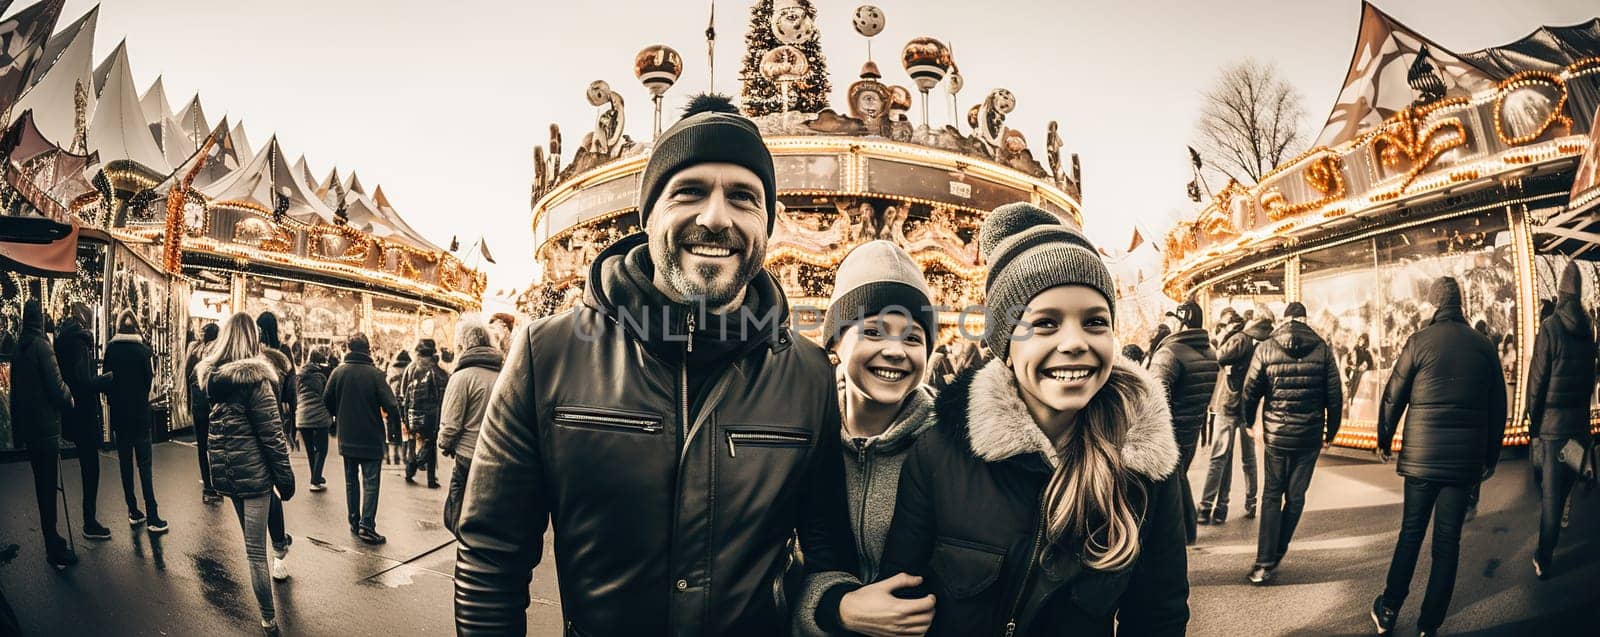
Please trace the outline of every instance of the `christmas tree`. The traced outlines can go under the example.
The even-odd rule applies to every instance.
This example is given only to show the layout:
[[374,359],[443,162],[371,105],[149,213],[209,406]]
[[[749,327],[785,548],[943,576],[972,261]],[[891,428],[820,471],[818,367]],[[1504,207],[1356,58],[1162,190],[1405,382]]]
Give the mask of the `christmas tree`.
[[[741,101],[744,112],[752,117],[784,111],[784,96],[782,88],[762,75],[760,65],[763,56],[769,51],[784,44],[773,31],[772,20],[775,10],[775,0],[759,0],[752,6],[750,28],[746,36],[746,48],[741,75]],[[791,110],[814,113],[829,107],[830,84],[819,35],[814,35],[807,40],[794,46],[802,51],[809,65],[808,73],[789,87],[789,102]],[[810,0],[777,0],[778,8],[797,6],[803,10],[807,22],[814,26],[816,10]],[[809,32],[816,34],[814,27]]]

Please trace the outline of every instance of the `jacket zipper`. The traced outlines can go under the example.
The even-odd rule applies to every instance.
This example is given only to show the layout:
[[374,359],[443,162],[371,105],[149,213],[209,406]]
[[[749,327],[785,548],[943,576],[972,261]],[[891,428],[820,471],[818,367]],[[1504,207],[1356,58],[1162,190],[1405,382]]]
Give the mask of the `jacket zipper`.
[[613,428],[635,429],[647,433],[657,433],[663,429],[662,425],[655,420],[608,416],[600,416],[578,413],[562,412],[555,415],[555,421],[568,421],[585,425]]
[[1014,637],[1017,626],[1017,618],[1029,588],[1032,571],[1042,542],[1045,530],[1045,519],[1046,513],[1043,493],[1041,494],[1038,518],[1032,548],[1028,554],[1022,579],[1010,613],[1010,618],[1005,626],[1004,637]]
[[736,443],[741,442],[756,444],[803,444],[808,443],[810,439],[806,436],[799,434],[767,433],[763,432],[744,432],[728,431],[726,435],[730,457],[736,457]]
[[858,515],[858,529],[856,535],[858,554],[872,576],[876,576],[876,564],[866,564],[872,558],[867,553],[865,545],[865,510],[870,497],[870,490],[872,483],[873,464],[867,453],[868,444],[866,438],[858,442],[858,455],[860,463],[864,465],[864,480]]

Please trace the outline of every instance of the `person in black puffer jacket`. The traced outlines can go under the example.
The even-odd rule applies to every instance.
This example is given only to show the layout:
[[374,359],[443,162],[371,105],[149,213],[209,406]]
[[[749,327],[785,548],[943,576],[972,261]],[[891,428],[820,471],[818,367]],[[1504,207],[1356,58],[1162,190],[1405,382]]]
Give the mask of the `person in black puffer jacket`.
[[1150,371],[1163,385],[1172,416],[1173,428],[1180,451],[1178,474],[1184,506],[1183,516],[1187,543],[1195,543],[1197,521],[1193,491],[1187,474],[1195,456],[1217,380],[1219,370],[1216,353],[1211,346],[1208,335],[1203,326],[1203,316],[1200,305],[1188,300],[1167,315],[1178,320],[1179,330],[1165,338],[1151,356]]
[[330,374],[322,398],[329,412],[335,416],[346,484],[347,519],[351,533],[367,544],[382,544],[387,540],[375,530],[375,520],[381,483],[380,476],[384,445],[385,417],[392,431],[399,428],[400,411],[396,399],[370,354],[370,343],[364,334],[357,333],[348,338],[348,351],[341,365]]
[[1437,309],[1429,324],[1408,338],[1385,387],[1378,423],[1378,451],[1386,460],[1403,412],[1406,417],[1404,444],[1396,471],[1405,478],[1403,521],[1383,593],[1374,602],[1372,614],[1380,628],[1390,629],[1406,597],[1431,516],[1434,535],[1432,568],[1417,625],[1422,632],[1435,632],[1444,619],[1455,580],[1461,533],[1473,489],[1494,471],[1506,425],[1505,387],[1494,344],[1465,322],[1460,287],[1454,278],[1442,277],[1433,283],[1429,297]]
[[231,499],[244,533],[245,551],[250,565],[251,583],[262,615],[261,627],[270,634],[276,634],[275,612],[271,579],[286,579],[283,560],[288,550],[288,542],[273,541],[277,556],[269,575],[266,544],[273,509],[281,510],[280,500],[291,500],[296,488],[278,399],[274,394],[280,376],[276,366],[262,357],[254,325],[248,314],[237,313],[224,324],[217,342],[195,370],[212,406],[209,431],[210,466],[213,488]]
[[1243,382],[1257,344],[1270,336],[1272,329],[1272,317],[1263,309],[1260,316],[1253,315],[1249,321],[1237,313],[1231,314],[1219,340],[1218,361],[1221,371],[1214,401],[1217,421],[1211,448],[1211,459],[1199,506],[1200,523],[1224,524],[1227,520],[1233,472],[1232,460],[1237,448],[1245,480],[1245,519],[1256,518],[1258,475],[1253,413],[1243,413],[1240,397]]
[[55,495],[59,472],[59,447],[61,414],[73,410],[74,404],[72,393],[62,377],[45,330],[42,306],[36,298],[24,302],[21,330],[11,362],[12,391],[9,409],[14,427],[15,442],[27,449],[32,472],[48,562],[58,570],[77,563],[78,558],[56,530],[57,514]]
[[1291,302],[1284,311],[1284,322],[1255,350],[1243,384],[1241,404],[1248,415],[1264,402],[1262,417],[1266,450],[1264,458],[1265,484],[1256,563],[1248,579],[1257,585],[1267,583],[1286,551],[1305,506],[1305,497],[1320,451],[1336,437],[1342,418],[1342,378],[1332,352],[1323,339],[1305,323],[1306,307],[1299,302]]
[[1563,509],[1578,475],[1560,459],[1569,443],[1575,444],[1574,449],[1588,450],[1592,445],[1590,430],[1590,403],[1596,381],[1596,345],[1594,331],[1586,310],[1581,303],[1582,279],[1576,263],[1568,263],[1562,274],[1553,313],[1540,324],[1533,349],[1526,393],[1530,435],[1543,462],[1540,467],[1542,491],[1540,537],[1533,565],[1540,578],[1548,577],[1554,551],[1559,539]]
[[99,449],[104,438],[101,395],[109,389],[113,377],[109,374],[97,374],[95,364],[95,340],[89,328],[93,323],[92,310],[80,303],[73,303],[68,317],[59,324],[54,345],[55,355],[63,376],[73,394],[75,407],[64,415],[63,426],[64,437],[75,444],[79,461],[82,490],[82,534],[89,539],[110,539],[110,531],[97,521],[97,498],[100,472]]
[[[142,336],[136,316],[129,310],[123,310],[117,317],[116,332],[106,347],[103,370],[113,376],[107,397],[111,428],[114,433],[125,500],[129,513],[129,525],[145,524],[150,533],[165,533],[168,529],[166,522],[159,516],[153,483],[152,422],[150,394],[154,376],[155,356]],[[137,467],[148,516],[139,509],[134,487],[134,474]]]
[[295,426],[304,439],[311,474],[310,489],[315,492],[325,491],[323,472],[329,448],[328,437],[334,420],[326,406],[323,397],[330,368],[328,362],[330,353],[326,345],[312,348],[307,362],[300,370],[296,378],[297,400]]

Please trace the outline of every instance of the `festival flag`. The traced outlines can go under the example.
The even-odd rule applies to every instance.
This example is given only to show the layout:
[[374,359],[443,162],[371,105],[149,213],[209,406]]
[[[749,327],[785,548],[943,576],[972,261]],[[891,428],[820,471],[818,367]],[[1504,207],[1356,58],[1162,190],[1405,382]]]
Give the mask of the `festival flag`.
[[[25,87],[25,82],[43,55],[43,49],[58,19],[65,0],[44,0],[21,11],[10,19],[0,23],[0,111],[8,110],[19,98]],[[10,0],[0,0],[0,14],[10,4]]]
[[479,245],[481,254],[486,261],[491,264],[495,264],[497,263],[488,250],[486,242],[480,237]]
[[1139,246],[1144,243],[1144,239],[1137,227],[1136,226],[1133,230],[1130,244],[1126,252],[1132,253]]

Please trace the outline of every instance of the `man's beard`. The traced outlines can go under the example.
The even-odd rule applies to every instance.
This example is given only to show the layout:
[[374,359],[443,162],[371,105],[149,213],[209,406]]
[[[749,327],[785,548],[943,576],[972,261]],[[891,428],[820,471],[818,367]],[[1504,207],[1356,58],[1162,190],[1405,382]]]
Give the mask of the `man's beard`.
[[[730,230],[715,232],[699,226],[695,226],[682,233],[669,244],[665,237],[653,238],[650,252],[654,267],[684,301],[700,300],[707,309],[720,309],[737,299],[763,266],[765,245],[756,245],[750,254],[745,254],[747,242]],[[692,277],[683,264],[679,249],[687,243],[718,246],[729,249],[739,257],[731,277],[719,277],[726,269],[713,264],[700,265]]]

